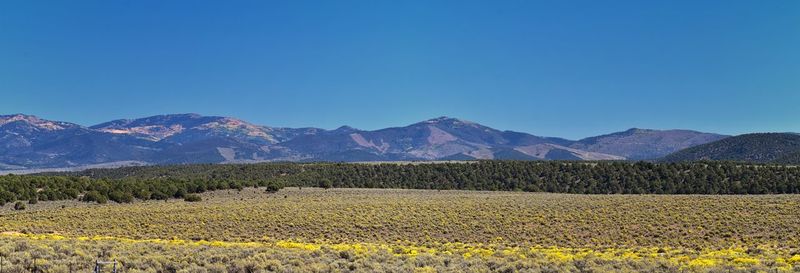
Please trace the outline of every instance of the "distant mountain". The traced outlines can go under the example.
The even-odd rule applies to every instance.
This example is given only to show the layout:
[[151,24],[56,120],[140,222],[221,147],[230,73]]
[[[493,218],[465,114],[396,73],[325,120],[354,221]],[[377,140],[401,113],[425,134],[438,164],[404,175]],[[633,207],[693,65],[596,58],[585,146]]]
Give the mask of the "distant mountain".
[[[340,154],[346,151],[352,161],[385,160],[499,159],[560,159],[564,157],[579,160],[583,159],[590,160],[624,159],[618,156],[581,151],[562,146],[571,143],[566,139],[540,137],[523,133],[496,130],[473,122],[447,117],[441,117],[413,124],[405,127],[394,127],[374,131],[348,130],[344,132],[328,132],[320,134],[302,136],[277,145],[309,156],[314,159],[331,160],[342,158]],[[555,158],[553,154],[563,153]]]
[[633,128],[626,131],[582,139],[568,146],[572,148],[588,151],[622,156],[630,160],[644,160],[658,158],[690,147],[715,141],[728,137],[723,135],[686,130],[654,130]]
[[300,134],[311,133],[321,130],[313,128],[296,129],[286,128],[277,128],[255,125],[238,119],[227,117],[203,116],[196,114],[177,114],[173,115],[161,115],[131,120],[126,119],[113,121],[89,127],[97,131],[115,134],[124,134],[152,141],[189,142],[217,138],[228,138],[263,144],[272,144],[288,140]]
[[204,163],[258,161],[269,160],[268,155],[275,155],[268,146],[307,134],[315,134],[325,130],[313,128],[278,128],[256,125],[237,119],[228,117],[206,116],[195,114],[176,114],[174,115],[161,115],[131,120],[117,120],[89,127],[94,130],[117,135],[126,135],[153,142],[160,150],[156,157],[148,161],[156,163]]
[[163,164],[281,161],[370,161],[510,159],[517,160],[605,160],[652,159],[676,150],[724,138],[720,135],[681,130],[661,131],[637,129],[574,141],[561,138],[536,136],[527,133],[497,130],[480,124],[455,118],[443,117],[428,120],[401,127],[394,127],[371,131],[344,126],[333,130],[313,128],[286,128],[257,125],[235,118],[186,114],[160,115],[137,119],[120,119],[88,127],[65,122],[51,121],[28,115],[19,114],[0,117],[0,169],[67,168],[99,164]]
[[151,147],[150,143],[126,136],[121,136],[95,131],[72,123],[44,120],[34,116],[18,114],[14,115],[0,116],[0,168],[10,169],[34,167],[64,167],[149,158],[156,148]]
[[756,133],[736,136],[705,144],[686,149],[666,156],[660,161],[671,162],[705,160],[721,160],[766,163],[785,163],[800,164],[800,135],[791,133]]

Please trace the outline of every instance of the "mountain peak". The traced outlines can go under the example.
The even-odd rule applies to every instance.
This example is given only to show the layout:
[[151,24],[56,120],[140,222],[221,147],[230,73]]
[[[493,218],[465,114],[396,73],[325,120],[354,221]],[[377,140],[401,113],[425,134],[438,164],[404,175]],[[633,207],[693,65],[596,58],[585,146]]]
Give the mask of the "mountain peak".
[[214,117],[205,118],[201,115],[193,113],[186,113],[184,114],[167,114],[150,116],[136,119],[122,119],[96,125],[89,128],[106,133],[131,135],[153,141],[158,141],[171,136],[182,132],[188,128],[190,128],[213,121],[221,120],[224,118]]
[[0,115],[0,126],[15,122],[23,122],[32,126],[39,129],[46,130],[60,130],[64,129],[68,127],[74,127],[78,125],[70,124],[65,122],[61,122],[46,120],[33,115],[29,115],[18,113],[17,114],[7,115]]
[[429,119],[421,123],[434,124],[456,124],[454,125],[463,124],[467,124],[471,125],[476,124],[476,123],[469,121],[464,120],[462,119],[454,118],[446,116],[440,116],[440,117]]
[[655,130],[649,129],[645,129],[633,127],[623,132],[629,134],[645,133],[657,131]]
[[174,114],[159,115],[130,120],[118,120],[93,126],[90,128],[107,133],[132,135],[136,137],[153,141],[158,141],[180,135],[184,138],[198,139],[212,137],[231,137],[238,136],[244,138],[253,138],[272,143],[277,142],[268,132],[270,128],[253,124],[234,117],[208,116],[192,113]]
[[4,115],[0,115],[0,121],[9,121],[7,122],[22,120],[26,121],[29,120],[38,120],[40,119],[36,116],[32,115],[28,115],[20,113],[15,113],[17,114]]
[[359,130],[350,126],[344,125],[333,130],[333,131],[338,132],[350,132],[357,131]]
[[179,118],[188,118],[195,119],[204,117],[203,115],[195,113],[178,113],[176,114],[169,114],[154,116],[155,117],[160,117]]
[[157,115],[136,119],[134,120],[170,120],[191,119],[197,119],[202,118],[205,116],[199,114],[193,113],[179,113],[175,114],[169,114]]
[[442,116],[438,117],[426,120],[426,122],[433,123],[447,121],[456,121],[459,119],[449,117],[447,116]]

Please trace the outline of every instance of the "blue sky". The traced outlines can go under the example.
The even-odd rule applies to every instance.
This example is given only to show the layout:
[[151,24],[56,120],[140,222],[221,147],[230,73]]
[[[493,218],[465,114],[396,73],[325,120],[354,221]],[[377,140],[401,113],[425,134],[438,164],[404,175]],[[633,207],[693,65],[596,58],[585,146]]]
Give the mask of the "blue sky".
[[346,124],[363,129],[397,126],[444,115],[476,121],[499,129],[523,131],[540,135],[577,138],[631,128],[683,128],[731,134],[758,131],[800,131],[800,1],[371,1],[124,1],[0,1],[0,113],[24,113],[89,125],[112,119],[187,112],[238,117],[261,125],[334,128]]

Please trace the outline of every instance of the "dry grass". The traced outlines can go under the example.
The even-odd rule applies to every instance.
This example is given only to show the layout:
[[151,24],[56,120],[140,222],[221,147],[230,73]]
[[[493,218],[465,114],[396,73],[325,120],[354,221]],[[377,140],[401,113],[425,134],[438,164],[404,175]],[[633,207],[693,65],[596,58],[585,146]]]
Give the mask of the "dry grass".
[[[90,205],[76,202],[41,202],[22,212],[14,212],[5,207],[0,214],[0,230],[34,234],[59,234],[66,238],[37,238],[44,244],[72,244],[91,249],[91,239],[80,241],[80,237],[109,236],[102,244],[114,244],[120,249],[133,242],[151,247],[160,243],[148,239],[180,239],[166,244],[183,249],[220,247],[225,244],[236,246],[235,242],[254,242],[244,249],[259,249],[289,259],[296,250],[317,252],[329,262],[337,261],[338,251],[354,251],[363,261],[355,267],[364,269],[367,263],[383,261],[401,264],[430,256],[433,260],[421,265],[446,271],[445,264],[465,266],[472,262],[496,271],[504,265],[518,264],[520,269],[553,266],[557,271],[574,269],[586,265],[601,271],[608,266],[635,271],[681,270],[764,269],[793,270],[800,267],[800,236],[800,195],[750,196],[578,195],[495,192],[340,189],[285,189],[276,194],[267,194],[261,189],[222,191],[203,194],[203,202],[190,203],[177,200],[140,202],[129,204]],[[38,240],[33,238],[16,236],[13,240]],[[412,270],[420,266],[397,266],[401,269]],[[385,252],[397,254],[374,260]],[[190,243],[219,241],[218,245]],[[486,264],[493,261],[500,264],[493,269]]]

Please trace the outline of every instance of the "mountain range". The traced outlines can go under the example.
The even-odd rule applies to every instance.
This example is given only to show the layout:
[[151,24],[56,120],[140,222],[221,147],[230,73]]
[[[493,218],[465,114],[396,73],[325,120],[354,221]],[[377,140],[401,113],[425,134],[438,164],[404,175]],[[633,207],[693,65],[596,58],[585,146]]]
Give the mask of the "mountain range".
[[46,120],[30,115],[17,114],[13,115],[0,115],[0,169],[60,168],[101,164],[166,164],[286,161],[392,161],[498,159],[535,160],[646,160],[659,158],[680,150],[726,138],[728,136],[687,130],[659,130],[635,129],[577,140],[538,136],[521,132],[497,130],[477,123],[449,117],[440,117],[405,126],[373,130],[361,130],[346,126],[331,130],[316,128],[287,128],[258,125],[234,118],[188,114],[161,115],[137,119],[115,120],[88,127],[66,122]]

